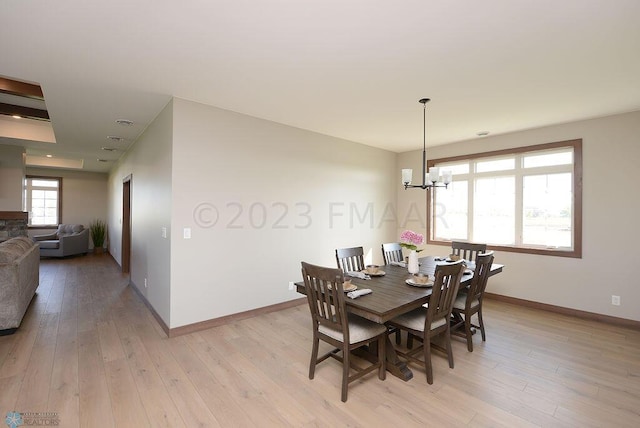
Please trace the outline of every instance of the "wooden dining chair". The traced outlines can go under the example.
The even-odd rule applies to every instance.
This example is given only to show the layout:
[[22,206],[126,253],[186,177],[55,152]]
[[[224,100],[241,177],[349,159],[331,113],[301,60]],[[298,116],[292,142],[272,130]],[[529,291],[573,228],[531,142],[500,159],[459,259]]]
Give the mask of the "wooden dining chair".
[[[478,254],[473,277],[471,283],[468,288],[460,290],[453,306],[452,312],[455,322],[452,326],[452,331],[460,330],[464,327],[464,334],[466,338],[469,352],[473,352],[472,327],[481,329],[482,341],[486,341],[485,329],[482,314],[483,295],[487,284],[490,271],[494,258],[493,251],[490,252]],[[473,314],[477,314],[478,321],[478,325],[471,324]]]
[[344,273],[349,272],[358,272],[362,271],[365,267],[364,262],[364,254],[363,247],[354,247],[350,248],[335,249],[337,265]]
[[400,262],[404,261],[403,255],[402,248],[400,244],[396,242],[392,243],[382,243],[382,253],[385,266],[393,262]]
[[486,252],[487,244],[474,243],[459,241],[452,241],[452,254],[458,255],[463,259],[468,261],[475,262],[478,254]]
[[[379,379],[384,380],[386,375],[385,352],[385,345],[387,330],[385,325],[377,323],[347,312],[343,287],[344,273],[339,269],[318,266],[302,262],[302,273],[313,326],[313,345],[308,378],[313,379],[316,365],[330,357],[342,362],[343,366],[341,401],[346,402],[347,396],[348,384],[377,369]],[[364,368],[356,366],[350,359],[352,350],[373,342],[377,342],[377,361]],[[318,358],[319,343],[320,339],[336,348]],[[351,368],[356,372],[350,375]]]
[[[387,325],[405,330],[409,334],[423,343],[414,349],[409,349],[405,352],[396,349],[397,354],[409,361],[420,364],[425,366],[427,382],[433,384],[433,374],[431,358],[431,351],[432,347],[446,353],[450,368],[454,368],[454,363],[451,345],[450,330],[450,319],[453,306],[465,267],[461,261],[456,263],[437,266],[435,272],[435,280],[427,307],[421,307],[392,319]],[[445,343],[446,349],[431,343],[432,338],[442,336]],[[417,355],[422,351],[423,357],[422,361]]]

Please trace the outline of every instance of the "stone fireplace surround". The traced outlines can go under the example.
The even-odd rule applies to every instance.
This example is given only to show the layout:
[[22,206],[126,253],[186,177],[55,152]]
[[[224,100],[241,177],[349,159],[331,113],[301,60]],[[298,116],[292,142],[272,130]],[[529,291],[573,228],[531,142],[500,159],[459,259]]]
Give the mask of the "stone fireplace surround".
[[28,221],[28,212],[14,211],[0,211],[0,242],[5,241],[11,238],[19,236],[28,236],[28,231],[27,227]]

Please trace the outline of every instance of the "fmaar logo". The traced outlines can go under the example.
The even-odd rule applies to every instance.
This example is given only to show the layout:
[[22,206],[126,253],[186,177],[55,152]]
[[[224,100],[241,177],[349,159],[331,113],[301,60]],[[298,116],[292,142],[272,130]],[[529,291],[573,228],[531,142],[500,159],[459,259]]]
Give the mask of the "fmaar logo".
[[12,412],[8,412],[6,416],[5,421],[8,427],[13,428],[15,428],[23,425],[23,421],[21,413],[19,413],[14,411]]

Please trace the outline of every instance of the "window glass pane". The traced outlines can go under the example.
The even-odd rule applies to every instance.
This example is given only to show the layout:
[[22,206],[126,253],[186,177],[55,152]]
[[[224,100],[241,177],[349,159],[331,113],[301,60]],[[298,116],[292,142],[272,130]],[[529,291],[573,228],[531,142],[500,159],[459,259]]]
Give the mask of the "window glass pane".
[[44,212],[46,218],[55,218],[57,214],[57,208],[53,207],[55,208],[45,208]]
[[45,221],[44,217],[32,217],[31,221],[31,225],[36,225],[34,226],[42,225],[46,225],[47,223]]
[[58,181],[56,180],[51,180],[33,179],[32,182],[32,186],[35,187],[52,187],[57,188],[58,186]]
[[445,164],[447,163],[435,165],[440,167],[440,171],[451,171],[453,175],[468,174],[470,169],[469,162],[463,162],[465,163]]
[[441,239],[462,239],[466,240],[468,236],[467,223],[468,225],[468,181],[463,180],[461,181],[455,181],[450,184],[447,190],[438,191],[436,195],[435,212],[435,237]]
[[32,198],[35,199],[44,199],[45,195],[45,191],[41,190],[33,190],[32,193]]
[[525,155],[523,159],[523,167],[526,168],[550,166],[561,165],[567,165],[573,163],[573,154],[572,150],[567,152],[553,153]]
[[523,245],[530,245],[552,247],[572,247],[572,239],[571,223],[572,219],[572,181],[570,172],[561,174],[555,174],[528,176],[523,177]]
[[511,158],[499,159],[480,161],[476,162],[476,172],[486,172],[499,171],[510,170],[515,168],[515,158]]
[[484,242],[492,244],[514,245],[515,241],[515,176],[476,179],[475,184],[473,222],[473,235],[472,240],[476,242]]

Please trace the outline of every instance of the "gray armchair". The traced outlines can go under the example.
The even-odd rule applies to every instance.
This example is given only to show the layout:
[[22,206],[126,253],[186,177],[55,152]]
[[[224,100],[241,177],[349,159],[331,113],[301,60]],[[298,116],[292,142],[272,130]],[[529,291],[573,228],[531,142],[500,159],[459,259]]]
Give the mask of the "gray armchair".
[[62,257],[79,254],[86,254],[89,250],[89,229],[85,229],[83,225],[75,224],[60,224],[56,232],[50,234],[34,236],[33,239],[39,246],[41,257]]

